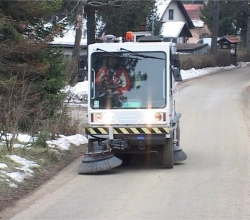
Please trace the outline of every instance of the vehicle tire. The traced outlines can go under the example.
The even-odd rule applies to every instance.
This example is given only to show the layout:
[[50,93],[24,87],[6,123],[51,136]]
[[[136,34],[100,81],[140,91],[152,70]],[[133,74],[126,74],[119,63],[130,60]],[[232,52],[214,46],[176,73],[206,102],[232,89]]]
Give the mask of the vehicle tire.
[[173,168],[174,164],[173,151],[173,138],[168,138],[167,140],[166,138],[166,143],[164,147],[163,145],[162,156],[162,164],[164,168],[169,168],[167,169]]
[[94,149],[93,145],[94,147],[93,142],[96,140],[90,139],[88,141],[88,146],[87,144],[89,154],[91,151],[92,153]]

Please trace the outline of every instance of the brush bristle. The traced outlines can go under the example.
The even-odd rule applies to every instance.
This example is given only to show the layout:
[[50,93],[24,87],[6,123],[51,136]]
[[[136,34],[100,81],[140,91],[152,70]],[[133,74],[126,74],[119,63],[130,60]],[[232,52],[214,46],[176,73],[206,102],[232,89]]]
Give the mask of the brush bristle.
[[174,163],[175,163],[186,160],[187,158],[187,157],[186,153],[182,150],[181,149],[177,151],[174,151]]
[[121,165],[122,164],[122,160],[114,156],[113,156],[103,160],[98,160],[96,161],[94,160],[90,162],[86,162],[82,161],[82,162],[78,168],[78,174],[84,174],[95,173],[104,171],[109,170],[116,167]]

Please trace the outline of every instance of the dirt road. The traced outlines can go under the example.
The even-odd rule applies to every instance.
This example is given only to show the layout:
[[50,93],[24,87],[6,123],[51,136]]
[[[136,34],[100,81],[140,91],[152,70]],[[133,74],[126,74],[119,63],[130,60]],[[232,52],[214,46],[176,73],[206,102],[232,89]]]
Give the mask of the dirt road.
[[190,80],[181,84],[177,96],[177,108],[182,113],[181,122],[181,145],[189,157],[186,161],[169,170],[154,166],[131,166],[119,167],[101,175],[77,175],[76,171],[81,160],[76,161],[35,192],[23,200],[19,201],[15,207],[6,211],[4,217],[10,219],[10,214],[14,214],[11,219],[95,219],[165,219],[250,219],[250,113],[249,103],[250,99],[250,68],[246,67],[206,76],[194,80]]

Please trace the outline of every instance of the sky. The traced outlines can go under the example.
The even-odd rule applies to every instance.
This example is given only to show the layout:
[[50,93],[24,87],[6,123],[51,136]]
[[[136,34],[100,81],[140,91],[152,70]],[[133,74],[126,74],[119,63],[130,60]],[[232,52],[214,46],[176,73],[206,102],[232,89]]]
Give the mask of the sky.
[[[11,160],[14,161],[17,165],[14,172],[7,172],[10,170],[7,165],[7,164],[0,161],[0,182],[4,182],[8,183],[9,187],[13,187],[18,188],[18,185],[24,181],[28,178],[32,178],[34,172],[33,168],[39,167],[39,164],[20,156],[10,154],[6,156]],[[69,136],[60,135],[58,139],[52,140],[47,141],[48,146],[53,150],[64,151],[68,150],[70,146],[79,146],[88,142],[87,138],[82,134],[77,134]],[[225,70],[244,67],[250,64],[250,63],[240,62],[237,66],[215,67],[199,69],[181,70],[181,73],[183,81],[201,76],[219,72]],[[81,105],[81,101],[83,97],[87,97],[88,83],[87,81],[77,83],[74,87],[67,86],[62,90],[68,94],[68,96],[73,97],[70,104],[78,106]],[[32,137],[27,134],[18,134],[14,147],[22,147],[26,146],[26,149],[35,138]],[[5,145],[4,141],[0,139],[0,144]],[[12,136],[10,133],[7,138],[11,138]]]

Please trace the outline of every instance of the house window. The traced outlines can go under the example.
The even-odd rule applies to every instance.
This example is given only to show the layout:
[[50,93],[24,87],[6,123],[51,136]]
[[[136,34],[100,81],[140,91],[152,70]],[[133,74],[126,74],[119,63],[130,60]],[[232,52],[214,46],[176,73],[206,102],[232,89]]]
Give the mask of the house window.
[[169,9],[169,20],[173,20],[174,18],[174,10],[173,9]]

